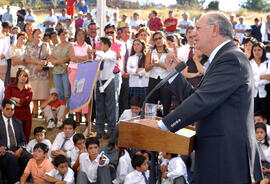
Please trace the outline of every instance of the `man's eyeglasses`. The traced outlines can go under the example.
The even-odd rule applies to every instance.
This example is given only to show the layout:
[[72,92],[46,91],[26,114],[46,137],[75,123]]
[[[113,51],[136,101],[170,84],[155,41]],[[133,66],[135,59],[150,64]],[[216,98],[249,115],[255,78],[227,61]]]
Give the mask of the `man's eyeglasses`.
[[104,32],[107,34],[114,34],[114,31],[109,31],[111,32]]
[[159,38],[154,38],[154,41],[161,40],[164,38],[162,37],[157,37]]

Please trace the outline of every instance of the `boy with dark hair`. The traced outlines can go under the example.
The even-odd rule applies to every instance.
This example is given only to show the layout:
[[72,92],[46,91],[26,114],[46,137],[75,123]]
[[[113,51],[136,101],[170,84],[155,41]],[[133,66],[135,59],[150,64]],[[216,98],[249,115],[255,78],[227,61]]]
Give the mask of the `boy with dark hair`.
[[[78,172],[76,183],[79,184],[97,183],[101,183],[103,182],[99,180],[103,180],[105,176],[109,172],[108,163],[109,165],[109,160],[103,153],[99,154],[99,144],[100,146],[99,140],[95,137],[91,137],[87,139],[86,138],[86,143],[85,143],[87,151],[86,153],[82,153],[80,156],[80,172]],[[107,171],[105,174],[105,171],[99,169],[99,168],[103,168]],[[99,175],[103,177],[101,177],[97,176]],[[99,172],[98,173],[98,168],[99,170]]]
[[121,116],[120,115],[119,121],[125,120],[129,120],[135,117],[140,115],[142,108],[143,103],[142,99],[138,96],[133,96],[130,101],[130,109],[128,109],[124,110],[124,111]]
[[[111,135],[115,125],[116,121],[116,101],[115,96],[114,75],[113,70],[116,64],[116,53],[110,49],[112,43],[109,38],[105,37],[100,37],[100,44],[99,49],[96,53],[96,58],[101,61],[100,70],[97,83],[96,92],[96,120],[97,138],[102,138],[103,134],[105,139],[108,139]],[[108,131],[104,136],[104,126],[106,119],[108,120]]]
[[256,111],[254,114],[254,122],[255,124],[259,122],[263,123],[266,125],[267,135],[269,139],[270,136],[270,125],[268,124],[267,117],[266,113],[263,111]]
[[43,143],[47,145],[50,150],[51,146],[51,142],[47,139],[45,139],[45,137],[46,131],[44,127],[40,126],[39,126],[34,129],[34,139],[31,140],[27,145],[26,150],[30,153],[32,154],[34,149],[34,146],[38,143]]
[[69,118],[63,121],[63,132],[58,133],[52,145],[51,149],[51,153],[52,157],[54,157],[58,155],[63,155],[70,159],[71,155],[71,151],[73,150],[74,146],[73,140],[73,136],[75,133],[76,127],[76,123],[73,119]]
[[187,184],[187,171],[186,166],[182,159],[179,155],[171,153],[162,153],[163,158],[168,160],[167,161],[166,164],[161,164],[161,168],[160,169],[162,173],[162,178],[166,180],[168,180],[169,183],[173,184],[177,183],[178,184]]
[[24,184],[26,181],[29,175],[31,174],[35,184],[45,184],[45,179],[44,181],[43,177],[45,173],[50,171],[53,169],[53,165],[52,164],[47,158],[47,154],[49,150],[47,145],[43,143],[39,143],[35,145],[34,149],[33,158],[30,159],[28,163],[20,180],[20,184]]
[[132,165],[135,170],[128,174],[125,179],[125,184],[135,184],[139,183],[142,184],[148,184],[149,173],[148,168],[148,162],[146,158],[142,155],[134,155],[131,162]]
[[72,151],[71,152],[71,166],[74,171],[78,171],[77,170],[79,166],[79,159],[81,154],[85,152],[86,152],[85,145],[85,138],[83,134],[79,133],[78,133],[74,135],[73,138],[74,147]]
[[72,169],[68,167],[68,161],[66,157],[62,155],[57,155],[52,162],[54,166],[54,169],[49,172],[46,173],[44,177],[44,178],[47,182],[61,184],[61,183],[70,184],[74,184],[74,173]]

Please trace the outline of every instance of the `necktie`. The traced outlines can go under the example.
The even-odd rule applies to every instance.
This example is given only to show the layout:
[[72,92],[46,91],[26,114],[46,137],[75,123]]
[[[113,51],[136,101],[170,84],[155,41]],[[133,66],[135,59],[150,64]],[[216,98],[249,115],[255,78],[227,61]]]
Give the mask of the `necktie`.
[[70,139],[65,138],[60,148],[60,150],[64,151],[65,152],[67,151],[64,149],[65,143]]
[[127,46],[127,42],[125,45],[126,49],[125,56],[124,60],[125,58],[124,63],[124,72],[127,72],[127,62],[129,55]]
[[15,137],[11,126],[10,119],[8,119],[8,131],[10,143],[10,148],[15,148],[16,146]]
[[206,73],[208,68],[210,64],[210,60],[207,60],[204,70],[204,75]]
[[261,161],[265,161],[266,159],[263,151],[261,146],[262,146],[263,143],[262,142],[258,142],[258,148],[261,159]]
[[145,172],[142,172],[143,178],[144,176],[145,184],[148,184],[148,180],[145,174]]
[[188,55],[188,59],[193,59],[193,47],[190,47],[190,50]]
[[[96,49],[96,45],[94,37],[92,40],[93,46],[94,51]],[[94,54],[93,59],[97,58],[96,57],[96,54]]]
[[64,181],[64,174],[60,174],[61,176],[61,180]]

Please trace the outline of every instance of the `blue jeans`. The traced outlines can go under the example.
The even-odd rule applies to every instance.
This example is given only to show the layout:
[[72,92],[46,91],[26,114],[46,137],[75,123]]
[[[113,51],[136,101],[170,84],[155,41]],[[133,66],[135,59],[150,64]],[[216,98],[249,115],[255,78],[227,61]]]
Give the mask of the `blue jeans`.
[[71,89],[68,77],[68,73],[66,72],[62,74],[53,74],[54,79],[54,83],[55,87],[57,90],[59,94],[58,95],[60,100],[64,102],[65,97],[66,99],[67,108],[69,109],[69,105],[71,93]]

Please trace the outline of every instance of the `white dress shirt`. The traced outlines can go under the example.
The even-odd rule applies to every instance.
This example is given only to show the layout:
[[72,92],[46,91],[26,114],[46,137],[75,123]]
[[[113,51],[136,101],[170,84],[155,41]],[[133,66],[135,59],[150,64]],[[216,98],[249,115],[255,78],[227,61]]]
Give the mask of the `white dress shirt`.
[[[57,17],[53,15],[51,16],[47,16],[44,21],[45,22],[50,21],[48,22],[57,23]],[[47,25],[47,28],[53,28],[53,26],[49,25]]]
[[105,163],[102,165],[99,164],[100,155],[98,155],[96,159],[93,161],[91,161],[89,157],[90,157],[88,153],[86,152],[87,153],[82,153],[80,156],[80,171],[84,172],[87,176],[89,181],[92,183],[97,181],[97,170],[99,166],[101,167],[105,166],[109,164],[109,160],[104,154],[104,157],[106,157]]
[[[10,148],[10,140],[8,130],[8,120],[3,114],[2,116],[5,124],[7,139],[7,148]],[[12,118],[10,118],[10,122],[13,133],[14,134],[15,140],[16,146],[17,144],[16,139],[16,135],[14,130]]]
[[[226,40],[213,50],[210,55],[208,61],[209,59],[210,65],[212,61],[219,50],[226,44],[230,42],[230,40]],[[169,130],[164,124],[162,120],[159,120],[158,123],[158,127],[159,125],[160,129],[164,130],[169,131]],[[177,74],[173,76],[168,82],[170,83],[176,78],[178,74]]]
[[[61,133],[58,133],[52,145],[51,150],[51,151],[60,150],[61,147],[65,139],[65,135],[64,132],[59,132]],[[72,149],[73,151],[74,145],[73,140],[73,136],[69,138],[66,142],[64,146],[65,151],[66,149],[67,157],[70,158],[70,157]]]
[[[154,66],[149,72],[149,77],[156,79],[159,77],[162,79],[163,79],[170,73],[167,70],[160,67],[158,67]],[[160,63],[165,64],[165,58],[167,57],[167,53],[162,53],[161,57],[159,59],[157,51],[155,48],[152,52],[151,59],[151,63],[155,62],[152,60],[155,60]]]
[[[5,88],[4,83],[0,78],[0,104],[2,104],[3,98],[4,100],[4,96]],[[2,106],[3,105],[0,105],[0,111],[2,107]]]
[[182,61],[187,62],[190,50],[190,46],[191,47],[188,43],[183,46],[177,49],[177,55],[178,59],[180,59]]
[[127,67],[127,71],[130,75],[129,80],[129,87],[148,87],[149,77],[148,78],[149,74],[144,70],[143,70],[138,73],[136,73],[136,69],[137,71],[140,56],[139,56],[136,54],[131,56],[128,59]]
[[[179,20],[178,27],[181,25],[184,26],[192,26],[193,24],[194,23],[190,20],[184,21],[186,20],[181,20],[180,22]],[[186,29],[180,28],[180,34],[186,34]]]
[[[145,184],[145,180],[143,175],[142,172],[140,172],[136,170],[135,170],[131,172],[126,176],[124,183],[125,184]],[[148,169],[145,173],[147,179],[149,180],[149,172]]]
[[[235,30],[239,30],[244,31],[247,29],[247,25],[243,24],[236,24],[235,26]],[[240,39],[240,42],[241,44],[245,35],[244,33],[235,33],[235,36]]]
[[185,176],[184,177],[187,182],[187,169],[185,164],[181,158],[180,156],[176,157],[175,157],[170,160],[169,161],[167,169],[168,169],[167,176],[169,178],[175,179],[181,176]]
[[129,120],[136,117],[137,116],[139,116],[135,113],[132,113],[131,109],[128,109],[124,110],[124,111],[121,116],[120,115],[119,121],[128,120]]
[[263,23],[262,23],[260,31],[262,36],[261,40],[262,38],[262,42],[265,41],[269,40],[268,39],[268,34],[270,34],[269,28],[267,31],[267,27],[270,28],[270,27],[269,23],[267,26],[267,22]]
[[260,64],[260,66],[259,67],[253,58],[250,62],[253,72],[254,82],[255,80],[254,87],[255,87],[254,96],[255,97],[259,96],[259,98],[265,98],[267,94],[267,91],[265,89],[265,85],[269,83],[269,81],[267,80],[262,79],[261,81],[260,76],[266,74],[270,74],[270,62],[268,61],[266,61]]
[[7,65],[7,61],[6,60],[10,58],[9,50],[10,48],[10,37],[8,36],[9,37],[0,38],[0,55],[4,54],[5,56],[5,58],[4,59],[0,59],[0,65]]
[[24,18],[25,23],[27,21],[31,21],[35,22],[36,18],[34,15],[26,15]]
[[114,180],[113,181],[114,184],[122,184],[125,180],[126,176],[131,172],[135,170],[134,169],[131,164],[131,159],[129,154],[125,149],[124,151],[124,155],[120,157],[119,162],[117,168],[116,175],[116,179]]
[[[265,157],[266,161],[270,163],[270,145],[268,148],[265,144],[261,144],[261,147]],[[259,141],[262,143],[264,143],[264,140],[261,140],[263,141]],[[258,140],[257,143],[259,142]]]
[[108,51],[104,53],[103,51],[96,51],[96,58],[99,59],[103,59],[104,63],[103,65],[103,69],[101,70],[100,70],[98,79],[101,80],[107,80],[111,78],[114,78],[114,75],[113,70],[116,64],[117,59],[116,56],[116,52],[113,51],[109,49]]
[[[26,149],[29,153],[33,154],[35,145],[39,142],[35,139],[34,139],[30,141],[27,145]],[[51,144],[50,140],[46,139],[44,139],[40,142],[43,143],[47,145],[49,149],[51,148]]]
[[90,23],[91,23],[91,18],[89,21],[86,17],[83,22],[82,28],[86,29],[87,30]]
[[[68,184],[74,184],[74,173],[72,169],[70,168],[68,168],[68,170],[64,175],[64,179],[63,181],[67,182],[65,183]],[[62,175],[60,174],[58,170],[54,169],[53,168],[50,172],[46,172],[46,176],[47,175],[59,180],[62,180]]]
[[79,155],[80,149],[79,151],[79,147],[78,149],[75,145],[73,149],[71,152],[71,166],[72,168],[75,163]]
[[[58,20],[59,21],[64,21],[70,18],[68,15],[64,15],[66,16],[60,16]],[[63,23],[63,27],[66,28],[66,23]]]

